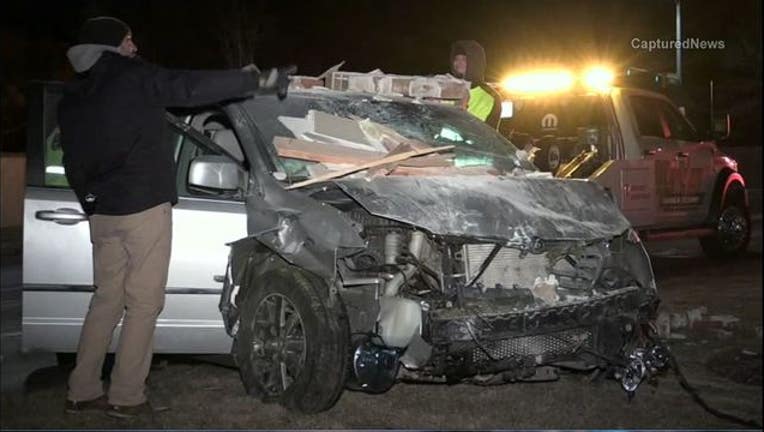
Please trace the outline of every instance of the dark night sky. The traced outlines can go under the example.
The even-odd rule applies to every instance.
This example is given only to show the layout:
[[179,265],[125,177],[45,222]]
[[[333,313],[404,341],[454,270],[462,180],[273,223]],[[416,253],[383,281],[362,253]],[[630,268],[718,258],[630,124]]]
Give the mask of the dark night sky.
[[[672,38],[674,31],[674,2],[670,0],[622,1],[529,1],[525,0],[461,1],[316,1],[158,0],[112,1],[68,0],[56,2],[4,1],[2,17],[4,31],[26,40],[43,40],[68,44],[74,41],[79,25],[84,18],[98,14],[112,14],[121,17],[131,25],[143,54],[148,60],[174,67],[225,67],[219,40],[220,29],[236,4],[243,5],[247,23],[255,29],[256,62],[263,66],[296,62],[301,68],[301,73],[315,74],[341,60],[347,60],[346,69],[363,71],[376,68],[401,73],[435,73],[446,69],[449,43],[458,38],[477,39],[487,49],[489,74],[496,78],[515,67],[531,61],[559,61],[570,65],[598,57],[616,63],[667,69],[673,68],[673,50],[648,53],[630,47],[630,39]],[[684,0],[685,36],[726,40],[726,52],[686,52],[688,63],[704,63],[701,59],[711,57],[720,62],[741,50],[740,40],[749,40],[761,61],[761,3],[757,0],[704,2]],[[760,64],[751,61],[751,68],[747,73],[760,76]],[[44,71],[30,70],[34,78],[46,78]],[[719,73],[729,73],[727,65],[716,65]],[[707,74],[706,69],[691,72]]]
[[[347,60],[344,70],[367,71],[377,68],[387,72],[407,74],[430,74],[448,71],[448,48],[454,39],[475,39],[485,46],[488,60],[487,79],[499,79],[508,72],[532,63],[560,63],[573,66],[600,59],[620,67],[635,66],[671,72],[674,66],[674,50],[648,52],[631,48],[631,39],[672,39],[674,35],[674,0],[613,1],[509,0],[477,1],[353,1],[139,0],[70,0],[54,2],[7,0],[0,5],[2,73],[4,85],[20,85],[28,79],[67,79],[72,75],[63,53],[75,40],[80,23],[87,17],[107,14],[121,17],[132,26],[142,57],[165,66],[185,68],[218,68],[228,66],[221,44],[221,32],[240,26],[248,29],[255,63],[262,67],[296,63],[300,74],[315,75],[340,61]],[[683,0],[684,37],[725,41],[725,50],[684,51],[685,82],[698,96],[713,78],[720,92],[719,104],[739,103],[742,93],[760,110],[761,86],[761,0],[702,1]]]

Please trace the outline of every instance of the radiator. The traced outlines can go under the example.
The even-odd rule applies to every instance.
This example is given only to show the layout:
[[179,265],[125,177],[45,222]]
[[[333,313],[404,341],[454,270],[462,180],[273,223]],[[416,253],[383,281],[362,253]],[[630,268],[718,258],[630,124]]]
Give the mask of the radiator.
[[[530,288],[533,284],[536,277],[547,277],[546,267],[547,263],[546,254],[528,254],[523,258],[519,258],[520,251],[512,248],[502,248],[478,281],[488,288],[493,288],[498,284],[510,289],[515,284],[521,287]],[[471,280],[474,275],[478,273],[480,266],[489,255],[494,246],[493,244],[475,244],[463,246],[463,256],[467,266],[466,272],[467,280]]]

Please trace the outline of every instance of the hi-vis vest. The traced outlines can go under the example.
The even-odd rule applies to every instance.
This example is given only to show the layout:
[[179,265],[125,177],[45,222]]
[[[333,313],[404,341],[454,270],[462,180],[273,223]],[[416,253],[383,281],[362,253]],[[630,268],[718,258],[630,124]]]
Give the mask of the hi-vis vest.
[[480,86],[476,86],[470,90],[470,96],[467,110],[482,121],[486,121],[492,110],[495,102],[494,97]]

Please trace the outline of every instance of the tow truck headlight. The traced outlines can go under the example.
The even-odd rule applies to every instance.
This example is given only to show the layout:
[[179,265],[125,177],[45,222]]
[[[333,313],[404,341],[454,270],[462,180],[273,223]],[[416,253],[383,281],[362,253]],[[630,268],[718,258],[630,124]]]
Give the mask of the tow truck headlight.
[[606,66],[596,65],[575,73],[565,70],[548,69],[532,71],[511,76],[502,81],[502,88],[512,94],[525,95],[532,95],[567,92],[575,87],[601,93],[607,92],[612,88],[615,78],[614,72]]
[[550,70],[546,71],[540,71],[525,73],[509,77],[502,82],[502,87],[512,93],[526,94],[539,93],[564,92],[572,88],[575,81],[574,77],[569,71],[557,71]]
[[614,75],[612,71],[607,68],[600,66],[596,66],[590,68],[585,71],[582,78],[585,86],[591,90],[599,92],[606,92],[611,89],[614,79]]

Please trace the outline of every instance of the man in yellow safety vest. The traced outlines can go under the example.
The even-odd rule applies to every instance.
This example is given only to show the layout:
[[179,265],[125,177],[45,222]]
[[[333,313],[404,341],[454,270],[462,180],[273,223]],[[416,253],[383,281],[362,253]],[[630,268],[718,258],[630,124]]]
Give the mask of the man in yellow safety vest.
[[461,40],[452,43],[450,58],[452,75],[471,82],[471,87],[469,101],[467,107],[468,111],[494,128],[498,129],[501,112],[501,98],[498,93],[485,82],[484,75],[486,64],[485,50],[478,42],[471,40]]

